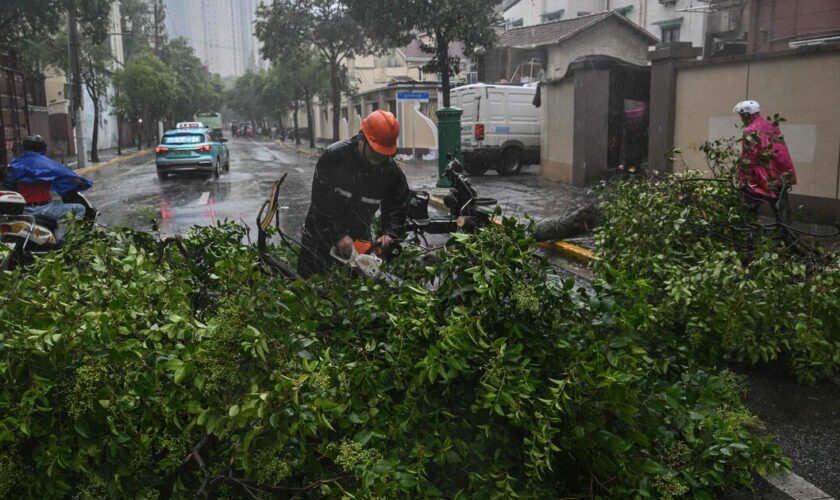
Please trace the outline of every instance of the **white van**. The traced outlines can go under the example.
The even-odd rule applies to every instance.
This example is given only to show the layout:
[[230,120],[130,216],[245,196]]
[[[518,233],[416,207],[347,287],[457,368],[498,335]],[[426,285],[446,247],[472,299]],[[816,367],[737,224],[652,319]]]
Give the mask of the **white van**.
[[532,104],[537,88],[507,85],[473,84],[451,89],[451,105],[461,108],[463,112],[461,119],[461,144],[467,170],[474,175],[481,175],[492,167],[501,175],[509,175],[519,172],[523,164],[539,163],[541,124],[539,109]]

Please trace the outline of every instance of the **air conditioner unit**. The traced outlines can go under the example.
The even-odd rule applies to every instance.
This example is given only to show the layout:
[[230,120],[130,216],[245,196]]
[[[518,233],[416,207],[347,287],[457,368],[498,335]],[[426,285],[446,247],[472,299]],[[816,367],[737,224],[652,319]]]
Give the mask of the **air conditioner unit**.
[[708,33],[726,33],[732,30],[731,15],[729,10],[723,10],[725,11],[720,11],[713,14],[708,17]]

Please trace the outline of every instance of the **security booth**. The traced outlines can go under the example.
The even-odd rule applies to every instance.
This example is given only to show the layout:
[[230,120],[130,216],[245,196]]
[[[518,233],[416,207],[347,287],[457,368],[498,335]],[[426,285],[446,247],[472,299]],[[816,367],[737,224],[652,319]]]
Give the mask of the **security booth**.
[[633,64],[611,56],[598,55],[579,58],[572,62],[562,79],[544,81],[541,90],[541,106],[543,110],[544,124],[541,154],[542,175],[548,178],[578,185],[590,184],[618,173],[641,171],[648,163],[648,130],[650,102],[650,71],[648,67]]

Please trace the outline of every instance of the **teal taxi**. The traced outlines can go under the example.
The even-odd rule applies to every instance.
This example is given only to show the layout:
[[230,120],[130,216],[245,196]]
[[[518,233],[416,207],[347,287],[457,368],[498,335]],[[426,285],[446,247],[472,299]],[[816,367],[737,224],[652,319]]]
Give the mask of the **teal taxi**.
[[221,173],[228,173],[230,165],[230,158],[226,140],[220,132],[205,127],[200,123],[188,122],[179,124],[177,128],[166,132],[163,136],[160,144],[155,148],[157,173],[159,180],[166,180],[169,175],[184,172],[203,172],[217,179]]

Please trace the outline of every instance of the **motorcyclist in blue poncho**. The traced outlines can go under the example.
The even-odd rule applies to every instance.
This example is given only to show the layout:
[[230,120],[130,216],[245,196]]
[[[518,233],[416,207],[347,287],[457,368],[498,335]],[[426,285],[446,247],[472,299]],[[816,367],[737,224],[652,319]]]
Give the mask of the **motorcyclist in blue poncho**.
[[65,166],[45,156],[47,145],[45,140],[39,135],[33,135],[25,138],[23,142],[23,153],[12,160],[6,179],[6,186],[20,193],[26,201],[25,213],[52,220],[60,224],[69,213],[77,220],[85,219],[86,207],[80,203],[67,203],[57,200],[53,200],[50,191],[54,192],[66,199],[71,198],[74,194],[87,189],[94,185],[91,181],[77,174]]

